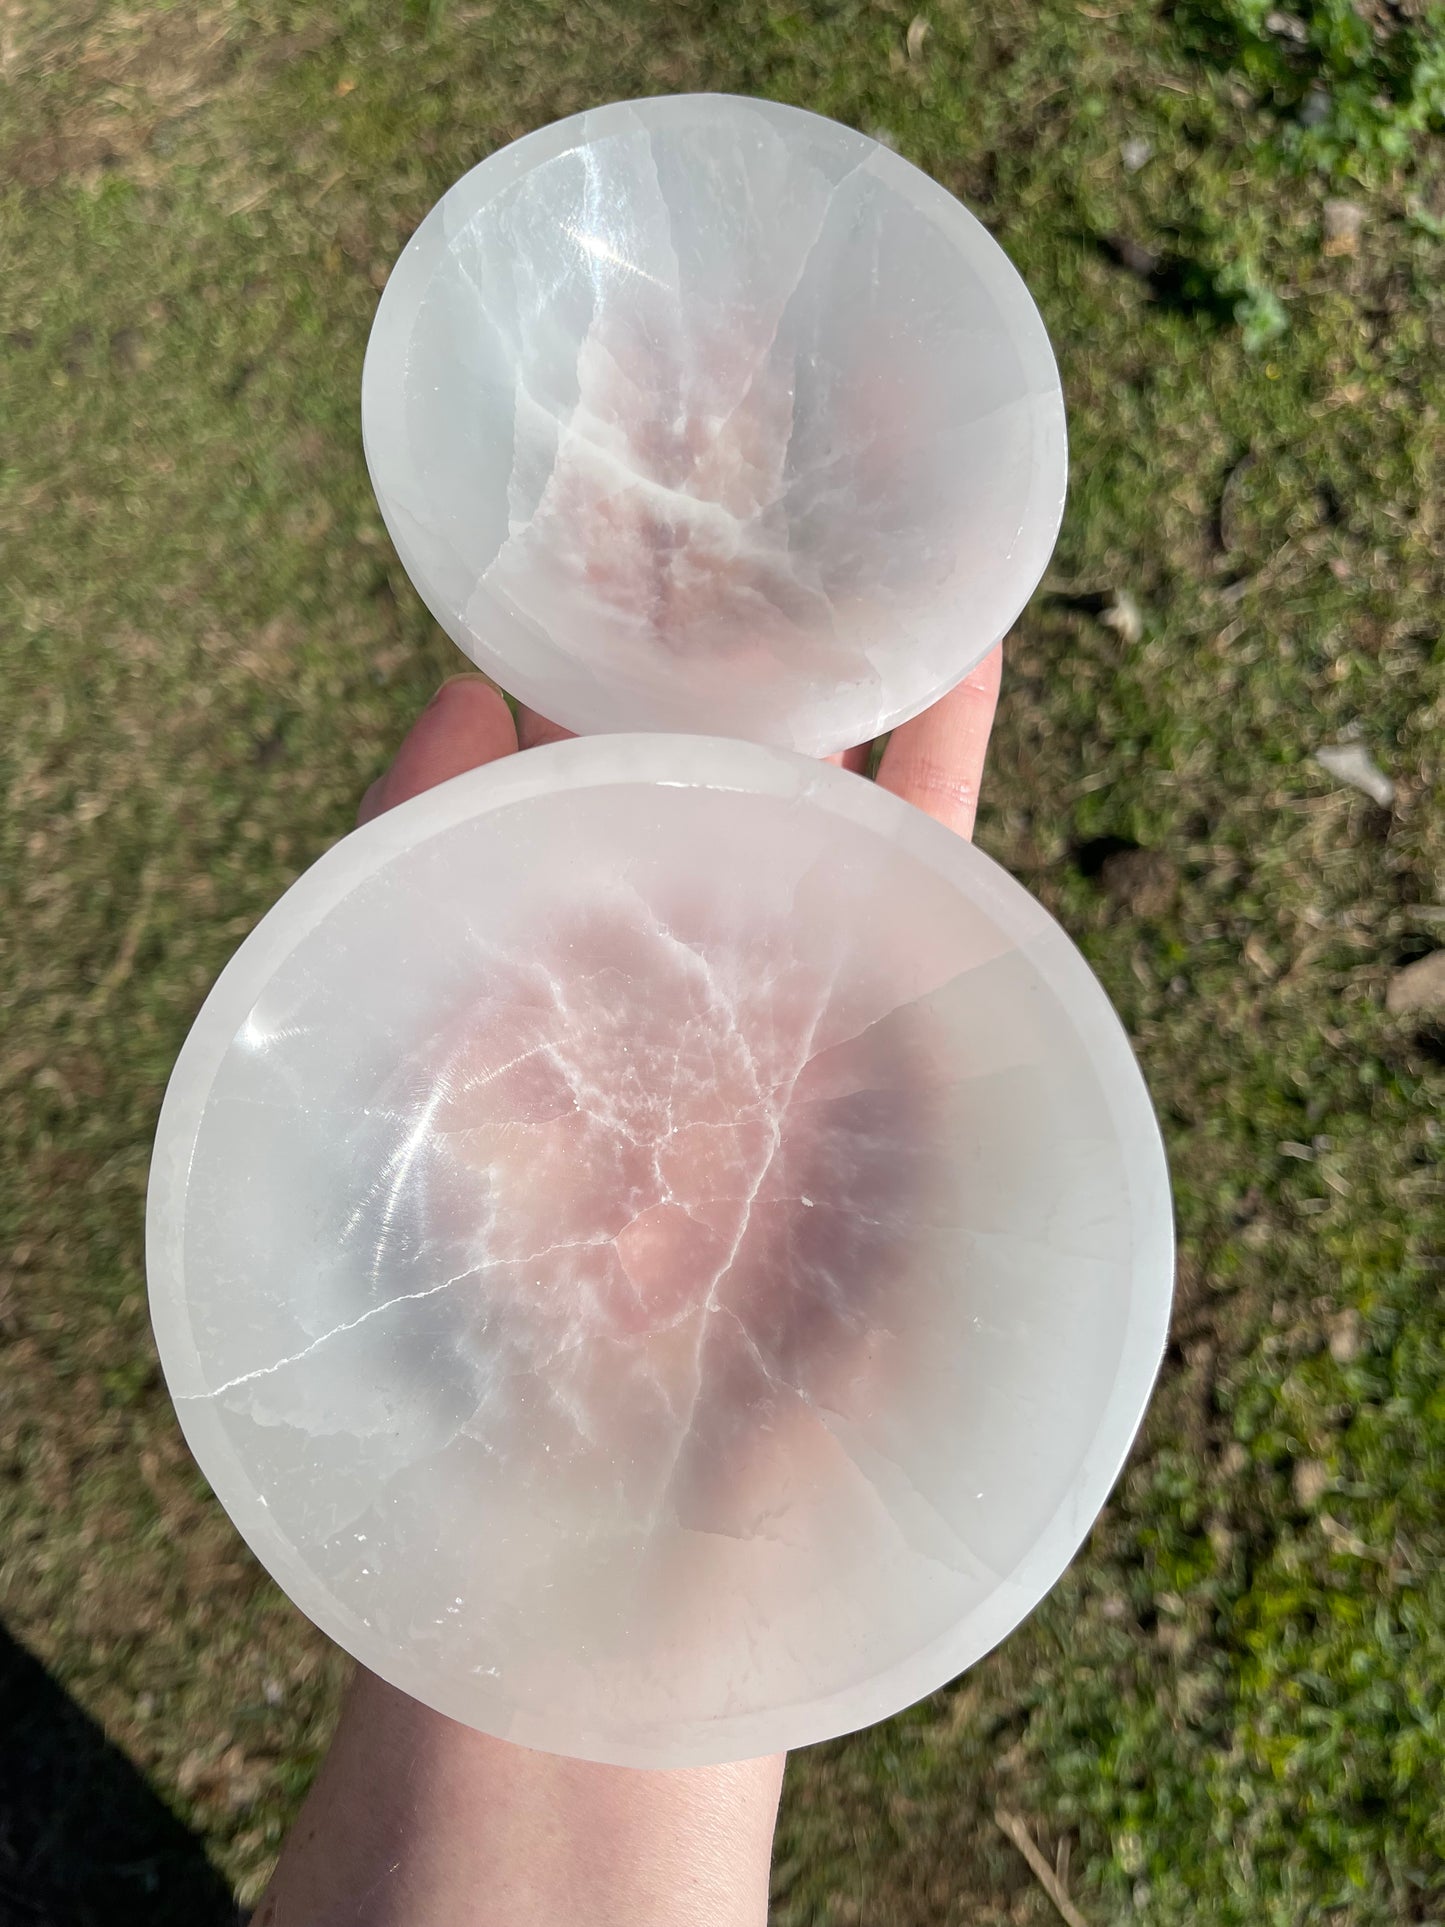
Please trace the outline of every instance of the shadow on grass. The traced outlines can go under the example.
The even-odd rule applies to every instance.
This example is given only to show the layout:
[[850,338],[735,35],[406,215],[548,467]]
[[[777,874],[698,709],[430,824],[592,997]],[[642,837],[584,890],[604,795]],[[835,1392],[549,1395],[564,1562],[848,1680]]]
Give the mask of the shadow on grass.
[[36,1661],[0,1627],[0,1922],[6,1927],[178,1927],[233,1927],[239,1916],[224,1881],[207,1859],[202,1844],[161,1801],[130,1762]]
[[1112,264],[1129,272],[1145,286],[1151,299],[1161,308],[1202,321],[1213,327],[1228,327],[1237,321],[1241,289],[1226,285],[1226,278],[1197,257],[1169,249],[1155,250],[1123,236],[1094,237],[1093,244]]

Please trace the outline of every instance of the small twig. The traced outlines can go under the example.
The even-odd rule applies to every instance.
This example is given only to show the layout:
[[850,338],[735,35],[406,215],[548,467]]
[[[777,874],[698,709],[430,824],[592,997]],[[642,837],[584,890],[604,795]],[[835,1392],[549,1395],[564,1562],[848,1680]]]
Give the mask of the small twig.
[[142,866],[133,912],[125,928],[115,959],[92,989],[88,1001],[91,1011],[103,1010],[115,992],[130,976],[150,915],[159,882],[159,866],[153,861]]
[[1294,538],[1287,538],[1258,570],[1226,585],[1219,591],[1220,601],[1230,606],[1242,599],[1250,590],[1261,588],[1273,580],[1282,564],[1293,552],[1296,546]]
[[307,202],[308,207],[314,209],[320,202],[346,175],[346,169],[338,168],[332,172],[324,182],[312,193]]
[[995,1823],[1021,1853],[1049,1900],[1068,1927],[1087,1927],[1085,1920],[1075,1907],[1020,1817],[1000,1808],[995,1811]]

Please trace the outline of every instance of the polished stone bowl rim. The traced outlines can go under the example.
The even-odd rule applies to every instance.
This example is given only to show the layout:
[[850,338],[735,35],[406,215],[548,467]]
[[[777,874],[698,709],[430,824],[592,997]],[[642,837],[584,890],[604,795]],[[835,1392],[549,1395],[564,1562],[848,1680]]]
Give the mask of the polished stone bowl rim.
[[[1067,427],[1058,368],[1043,320],[1022,275],[988,229],[947,189],[881,141],[807,110],[769,100],[717,92],[653,96],[601,105],[539,128],[490,154],[455,182],[430,209],[396,261],[380,298],[367,346],[361,386],[362,443],[383,521],[415,589],[439,624],[458,648],[519,699],[538,708],[529,675],[489,638],[476,636],[438,588],[392,504],[393,498],[425,496],[425,484],[411,451],[406,422],[406,371],[412,333],[444,252],[479,212],[527,174],[589,141],[628,129],[686,127],[701,113],[745,109],[786,135],[823,136],[838,149],[857,148],[856,168],[866,168],[946,235],[987,288],[1001,330],[1008,334],[1041,404],[1032,411],[1031,484],[1019,542],[1011,557],[1007,619],[957,652],[946,674],[878,716],[871,734],[881,734],[921,712],[967,674],[1009,629],[1036,589],[1058,540],[1067,490]],[[701,698],[688,718],[655,724],[606,698],[604,715],[579,687],[573,707],[553,702],[551,719],[579,733],[618,729],[709,730],[719,726]],[[814,755],[835,753],[863,735],[836,741],[801,712],[764,739]]]
[[165,1095],[150,1173],[145,1239],[151,1310],[161,1362],[187,1441],[214,1491],[259,1560],[304,1613],[375,1673],[454,1718],[457,1711],[410,1667],[408,1652],[360,1633],[271,1518],[240,1462],[217,1410],[196,1388],[205,1384],[204,1367],[189,1329],[183,1258],[189,1167],[210,1091],[225,1054],[276,969],[337,904],[386,865],[458,823],[566,790],[641,784],[743,791],[813,808],[872,833],[951,882],[1020,947],[1063,1007],[1098,1074],[1128,1187],[1134,1265],[1118,1365],[1070,1487],[1016,1570],[946,1634],[884,1666],[866,1682],[798,1704],[749,1711],[725,1722],[683,1758],[660,1759],[646,1747],[563,1736],[549,1720],[532,1727],[524,1713],[488,1729],[535,1747],[634,1766],[702,1764],[810,1744],[886,1717],[940,1687],[983,1656],[1035,1608],[1071,1561],[1108,1496],[1141,1421],[1162,1356],[1172,1295],[1173,1241],[1168,1172],[1153,1110],[1129,1041],[1102,987],[1064,931],[1024,887],[979,850],[885,790],[833,766],[739,740],[650,735],[572,740],[527,751],[454,778],[371,821],[324,854],[271,909],[225,967],[182,1048]]

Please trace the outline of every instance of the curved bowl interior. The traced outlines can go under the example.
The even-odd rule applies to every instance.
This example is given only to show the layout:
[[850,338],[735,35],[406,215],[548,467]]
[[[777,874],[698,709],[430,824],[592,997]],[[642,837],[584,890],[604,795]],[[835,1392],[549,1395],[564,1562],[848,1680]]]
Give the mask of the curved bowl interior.
[[242,947],[208,1000],[175,1070],[158,1132],[147,1227],[153,1317],[168,1383],[197,1458],[242,1533],[299,1606],[365,1664],[456,1718],[536,1747],[630,1764],[677,1765],[766,1753],[870,1722],[940,1685],[1009,1631],[1055,1581],[1103,1502],[1142,1412],[1164,1340],[1171,1275],[1168,1187],[1158,1135],[1131,1051],[1094,978],[1047,913],[985,858],[894,798],[838,770],[737,741],[650,737],[570,741],[458,778],[349,837],[301,879]]
[[402,255],[382,297],[362,383],[366,454],[385,519],[417,589],[460,647],[528,703],[575,730],[671,729],[733,734],[816,753],[864,740],[914,713],[957,680],[1004,634],[1046,567],[1062,514],[1067,452],[1058,374],[1041,320],[1018,274],[984,228],[946,191],[886,148],[828,120],[774,103],[704,95],[622,102],[546,128],[488,158],[443,196]]

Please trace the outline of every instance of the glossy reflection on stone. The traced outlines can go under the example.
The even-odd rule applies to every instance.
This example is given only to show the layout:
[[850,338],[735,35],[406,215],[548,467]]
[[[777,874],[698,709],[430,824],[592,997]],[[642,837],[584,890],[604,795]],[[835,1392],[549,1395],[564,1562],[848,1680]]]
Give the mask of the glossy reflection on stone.
[[1044,1565],[1083,1533],[1142,1401],[1134,1327],[1158,1325],[1168,1286],[1162,1167],[1133,1064],[1084,968],[1043,913],[978,855],[860,779],[737,743],[635,738],[559,745],[460,780],[361,831],[299,883],[222,978],[177,1069],[162,1124],[151,1203],[151,1286],[166,1373],[199,1458],[233,1515],[293,1598],[369,1664],[455,1715],[538,1745],[654,1765],[729,1756],[819,1737],[927,1691],[1026,1608]]
[[[947,1173],[939,1164],[924,1052],[906,1017],[820,1050],[815,1042],[839,988],[808,961],[780,953],[760,968],[761,930],[688,929],[627,892],[604,907],[573,911],[520,962],[478,956],[476,994],[453,1029],[424,1047],[369,1107],[379,1141],[368,1160],[378,1171],[347,1226],[380,1276],[400,1245],[471,1242],[478,1262],[455,1285],[459,1350],[477,1361],[480,1394],[504,1355],[514,1371],[508,1394],[482,1404],[469,1429],[509,1445],[539,1504],[568,1504],[579,1481],[590,1497],[598,1465],[642,1521],[742,1533],[736,1466],[709,1482],[719,1440],[746,1428],[764,1432],[778,1398],[857,1405],[887,1319],[903,1316],[908,1228],[924,1219]],[[774,1503],[765,1463],[755,1468],[746,1503],[760,1513]]]

